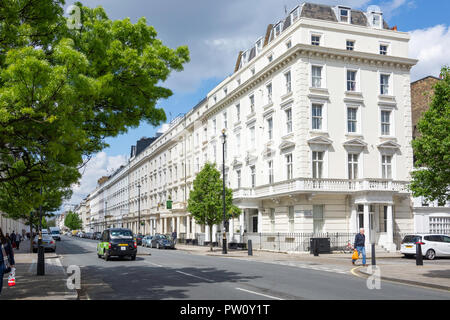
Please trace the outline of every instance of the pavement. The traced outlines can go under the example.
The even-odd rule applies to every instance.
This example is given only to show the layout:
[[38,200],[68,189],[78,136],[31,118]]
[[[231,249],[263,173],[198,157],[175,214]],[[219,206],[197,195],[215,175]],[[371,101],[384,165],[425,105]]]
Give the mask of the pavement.
[[[358,260],[355,265],[351,265],[351,254],[338,253],[332,254],[321,254],[318,256],[314,256],[308,253],[288,253],[267,251],[253,250],[253,255],[249,256],[247,250],[228,250],[228,254],[223,254],[221,248],[215,247],[211,253],[209,246],[198,246],[181,244],[177,244],[175,248],[194,254],[234,258],[301,267],[318,270],[345,273],[350,270],[352,274],[367,278],[373,274],[374,269],[370,270],[371,257],[367,255],[366,262],[367,266],[362,266],[361,260]],[[423,266],[416,266],[416,260],[405,258],[401,253],[397,252],[390,253],[386,252],[376,252],[376,264],[379,268],[381,279],[394,282],[450,291],[450,259],[446,258],[442,258],[431,261],[427,260],[423,260]]]
[[14,249],[16,273],[16,285],[13,287],[8,287],[7,280],[7,275],[4,276],[3,287],[2,292],[0,296],[0,300],[76,300],[78,297],[76,290],[69,290],[66,285],[67,275],[61,263],[60,257],[54,253],[45,252],[45,275],[41,276],[37,276],[37,253],[29,253],[30,246],[29,239],[20,243],[20,250]]

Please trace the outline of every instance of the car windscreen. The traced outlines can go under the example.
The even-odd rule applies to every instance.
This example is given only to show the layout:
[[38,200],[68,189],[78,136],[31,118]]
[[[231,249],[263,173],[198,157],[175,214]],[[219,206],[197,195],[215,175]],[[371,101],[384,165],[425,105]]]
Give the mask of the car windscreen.
[[111,230],[110,232],[111,238],[131,239],[133,238],[133,235],[131,231],[125,230]]
[[52,231],[52,234],[60,234],[60,232],[58,231]]
[[406,243],[414,243],[418,242],[422,240],[422,237],[417,235],[408,235],[404,237],[403,242]]

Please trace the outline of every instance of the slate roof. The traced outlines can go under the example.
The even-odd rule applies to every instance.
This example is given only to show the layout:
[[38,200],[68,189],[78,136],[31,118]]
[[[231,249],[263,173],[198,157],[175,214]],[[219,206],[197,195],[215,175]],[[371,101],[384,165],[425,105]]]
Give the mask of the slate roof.
[[[305,3],[300,6],[300,18],[307,18],[338,22],[336,15],[334,10],[335,6],[326,5],[311,3]],[[364,12],[357,10],[351,10],[351,19],[350,23],[354,25],[365,26],[369,26],[368,20]],[[274,38],[274,27],[278,24],[269,24],[266,30],[263,47],[270,43]],[[283,19],[283,27],[282,31],[286,30],[291,24],[290,14]],[[235,67],[235,72],[239,69],[241,58],[242,51],[239,52],[237,61]],[[252,60],[256,55],[256,51],[254,47],[250,51],[248,61]],[[390,29],[387,23],[383,18],[383,29]]]

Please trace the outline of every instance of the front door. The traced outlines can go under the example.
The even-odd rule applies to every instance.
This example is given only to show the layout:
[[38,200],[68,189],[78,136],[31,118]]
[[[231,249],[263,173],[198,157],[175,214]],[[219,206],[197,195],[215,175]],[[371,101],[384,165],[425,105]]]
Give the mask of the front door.
[[253,216],[252,219],[252,231],[253,233],[257,233],[258,231],[258,216]]

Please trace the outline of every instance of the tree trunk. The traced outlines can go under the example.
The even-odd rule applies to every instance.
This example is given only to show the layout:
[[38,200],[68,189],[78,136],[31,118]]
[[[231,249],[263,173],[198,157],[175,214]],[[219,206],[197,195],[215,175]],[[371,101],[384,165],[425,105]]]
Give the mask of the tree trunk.
[[208,226],[210,227],[209,231],[210,235],[210,251],[213,251],[213,243],[212,239],[213,241],[212,237],[213,231],[212,233],[213,227],[212,225]]
[[32,229],[33,231],[32,215],[30,215],[30,253],[33,253],[33,234]]

